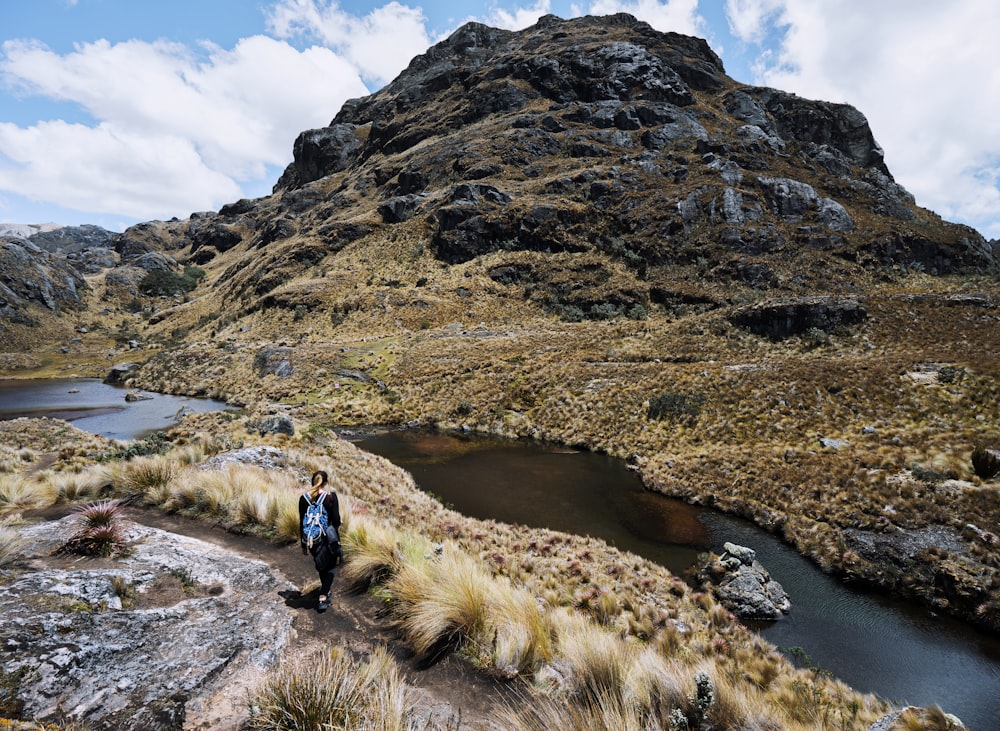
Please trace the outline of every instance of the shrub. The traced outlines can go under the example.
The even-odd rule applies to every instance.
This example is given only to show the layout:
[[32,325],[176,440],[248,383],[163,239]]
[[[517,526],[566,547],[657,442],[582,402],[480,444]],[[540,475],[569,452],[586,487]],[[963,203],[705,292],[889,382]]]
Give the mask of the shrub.
[[665,393],[650,399],[647,414],[648,418],[658,420],[675,420],[687,416],[696,417],[700,412],[703,401],[702,395],[695,395],[671,393]]
[[1000,474],[1000,451],[986,449],[982,445],[978,445],[973,451],[971,457],[972,464],[976,475],[983,479],[990,479]]
[[151,296],[162,295],[168,296],[178,293],[184,293],[192,291],[205,276],[205,272],[196,266],[186,266],[182,276],[168,270],[157,270],[149,271],[139,283],[138,288],[141,293]]

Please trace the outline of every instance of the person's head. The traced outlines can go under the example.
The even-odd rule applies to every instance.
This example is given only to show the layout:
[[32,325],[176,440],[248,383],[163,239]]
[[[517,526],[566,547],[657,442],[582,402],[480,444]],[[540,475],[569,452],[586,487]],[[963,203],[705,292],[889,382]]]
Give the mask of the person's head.
[[313,497],[318,496],[321,491],[328,485],[328,474],[324,471],[320,470],[313,473],[311,483],[311,490]]

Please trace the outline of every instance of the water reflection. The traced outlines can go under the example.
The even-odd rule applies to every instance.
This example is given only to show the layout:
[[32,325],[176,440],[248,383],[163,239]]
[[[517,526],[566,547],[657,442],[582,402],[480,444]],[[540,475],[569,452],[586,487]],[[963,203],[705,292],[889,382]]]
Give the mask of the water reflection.
[[950,619],[877,595],[854,591],[824,573],[773,536],[747,522],[644,490],[637,475],[621,462],[598,454],[549,449],[542,445],[409,432],[391,432],[358,440],[359,446],[387,458],[411,472],[420,486],[465,515],[593,536],[654,561],[681,575],[707,547],[720,553],[725,540],[751,546],[770,573],[790,593],[793,612],[784,620],[757,627],[763,636],[786,651],[799,647],[816,667],[827,670],[859,690],[900,702],[925,706],[936,704],[957,715],[974,730],[1000,729],[1000,641]]

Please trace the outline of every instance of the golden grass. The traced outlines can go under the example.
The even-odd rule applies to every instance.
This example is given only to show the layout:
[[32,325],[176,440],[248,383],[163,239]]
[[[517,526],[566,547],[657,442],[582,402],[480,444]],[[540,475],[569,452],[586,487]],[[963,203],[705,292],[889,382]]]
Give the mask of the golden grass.
[[[546,713],[568,728],[645,728],[678,715],[694,719],[697,675],[711,676],[714,693],[708,720],[743,727],[806,729],[827,721],[869,723],[888,707],[824,677],[797,670],[771,646],[738,626],[708,595],[694,593],[665,570],[590,539],[463,518],[417,489],[408,473],[335,438],[312,451],[288,451],[288,467],[275,471],[244,465],[208,471],[165,458],[140,458],[111,467],[113,480],[122,493],[169,510],[178,510],[289,541],[298,536],[297,501],[309,468],[327,466],[338,487],[344,524],[342,534],[346,560],[341,574],[352,586],[369,588],[382,598],[413,651],[428,654],[456,647],[479,669],[494,676],[525,679],[551,697],[512,728],[528,728]],[[20,482],[41,487],[51,501],[67,477],[56,472]],[[84,482],[101,483],[96,469],[80,473]],[[602,726],[573,726],[592,716]]]
[[440,553],[405,562],[384,584],[393,599],[393,611],[398,625],[411,646],[421,655],[468,642],[473,646],[469,648],[474,658],[485,654],[488,640],[489,619],[493,578],[480,562],[458,550],[454,545],[445,545]]
[[393,660],[383,648],[376,648],[368,658],[360,661],[338,646],[314,652],[300,662],[283,664],[269,673],[262,685],[250,697],[251,717],[249,727],[261,731],[315,731],[319,729],[364,729],[368,731],[409,731],[412,714],[407,699],[406,687]]
[[113,482],[113,473],[109,468],[103,465],[91,465],[78,472],[58,472],[50,474],[48,478],[56,491],[58,502],[73,502],[98,499],[111,490]]
[[45,507],[54,503],[57,497],[57,490],[52,484],[24,477],[20,475],[0,474],[0,514]]
[[20,532],[15,526],[4,523],[0,523],[0,568],[5,568],[13,565],[22,558],[21,551],[26,543],[22,537]]

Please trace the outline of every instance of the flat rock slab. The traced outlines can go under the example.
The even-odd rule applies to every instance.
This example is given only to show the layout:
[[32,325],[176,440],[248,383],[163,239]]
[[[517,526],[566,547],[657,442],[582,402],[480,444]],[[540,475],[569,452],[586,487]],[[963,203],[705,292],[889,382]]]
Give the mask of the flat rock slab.
[[27,565],[9,573],[0,587],[0,667],[6,674],[25,670],[18,695],[24,716],[38,720],[75,719],[97,729],[236,728],[245,707],[246,692],[274,664],[292,637],[292,613],[278,598],[278,592],[295,588],[265,563],[240,556],[214,544],[125,521],[133,555],[113,560],[52,555],[73,528],[72,516],[63,520],[22,527]]

